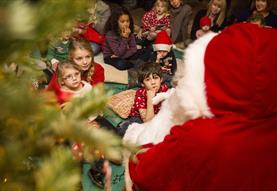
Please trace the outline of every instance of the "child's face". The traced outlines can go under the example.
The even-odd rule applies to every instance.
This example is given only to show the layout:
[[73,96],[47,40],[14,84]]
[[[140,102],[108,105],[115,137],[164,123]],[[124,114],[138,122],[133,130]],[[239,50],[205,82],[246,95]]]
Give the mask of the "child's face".
[[212,4],[211,5],[211,12],[214,16],[215,15],[219,14],[221,10],[221,5],[220,7],[221,3],[219,0],[213,0]]
[[61,79],[62,85],[67,87],[68,89],[73,90],[78,90],[81,86],[81,75],[80,71],[77,70],[73,68],[64,68],[63,72],[62,73],[62,77]]
[[129,28],[130,24],[130,20],[128,15],[121,15],[118,20],[118,25],[120,30],[125,30],[123,29]]
[[92,63],[92,56],[90,52],[88,50],[84,49],[77,48],[72,54],[72,58],[75,64],[76,64],[80,67],[82,71],[87,71],[90,67]]
[[202,30],[205,31],[206,31],[210,30],[210,26],[208,25],[204,25],[203,27],[202,25]]
[[174,8],[178,8],[181,4],[181,0],[171,0],[169,1],[172,7]]
[[168,51],[160,50],[158,50],[157,53],[157,57],[161,59],[166,57],[168,55]]
[[62,40],[67,41],[69,40],[70,36],[70,32],[69,31],[66,31],[62,32]]
[[256,9],[259,13],[260,12],[266,11],[267,7],[267,1],[265,0],[257,0],[255,1]]
[[145,87],[146,90],[155,90],[156,94],[159,91],[161,84],[162,79],[156,74],[151,74],[151,75],[144,79],[143,82],[142,86]]
[[167,9],[164,3],[159,1],[158,0],[155,4],[155,10],[158,16],[159,15],[164,15],[162,14],[166,13]]

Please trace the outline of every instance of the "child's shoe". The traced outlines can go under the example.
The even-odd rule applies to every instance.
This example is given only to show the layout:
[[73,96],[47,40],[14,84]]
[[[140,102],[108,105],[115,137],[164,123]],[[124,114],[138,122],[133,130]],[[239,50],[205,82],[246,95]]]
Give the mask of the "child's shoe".
[[88,174],[92,182],[100,188],[104,188],[105,183],[104,182],[104,177],[105,177],[104,173],[98,171],[92,168],[88,171]]

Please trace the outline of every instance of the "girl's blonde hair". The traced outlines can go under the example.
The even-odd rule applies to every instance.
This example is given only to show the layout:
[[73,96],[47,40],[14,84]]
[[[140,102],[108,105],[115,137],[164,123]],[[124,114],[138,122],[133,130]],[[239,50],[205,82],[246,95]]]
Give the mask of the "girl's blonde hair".
[[57,81],[60,86],[62,86],[62,83],[63,73],[65,69],[74,69],[80,72],[81,72],[81,68],[73,62],[69,60],[63,60],[65,61],[60,61],[57,66],[56,73],[57,77]]
[[211,12],[211,7],[213,2],[215,1],[219,2],[220,6],[220,10],[219,14],[216,19],[216,24],[219,26],[221,26],[224,21],[226,14],[226,7],[227,5],[226,0],[210,0],[208,4],[207,17]]
[[92,59],[89,69],[86,71],[81,71],[82,73],[82,77],[85,77],[87,82],[91,82],[92,75],[94,74],[94,54],[90,46],[89,42],[83,39],[79,39],[77,40],[73,40],[69,45],[69,60],[73,62],[73,55],[74,53],[77,49],[86,50],[89,52],[90,52]]
[[158,2],[161,2],[166,8],[166,12],[168,15],[169,11],[169,1],[167,0],[156,0],[155,5],[154,3],[154,8],[156,6]]

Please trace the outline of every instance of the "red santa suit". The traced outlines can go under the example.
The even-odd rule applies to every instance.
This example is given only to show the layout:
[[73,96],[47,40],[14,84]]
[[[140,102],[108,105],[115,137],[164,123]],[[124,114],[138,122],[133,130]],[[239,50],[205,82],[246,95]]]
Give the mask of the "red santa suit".
[[[277,73],[277,62],[276,58],[277,48],[277,29],[263,28],[253,24],[245,23],[240,23],[227,28],[216,36],[207,34],[190,45],[185,53],[185,70],[191,72],[185,74],[184,78],[179,81],[176,89],[179,93],[178,105],[184,108],[179,110],[179,118],[183,115],[190,115],[194,118],[181,125],[174,126],[162,142],[153,146],[145,152],[137,155],[138,161],[129,163],[129,169],[131,178],[137,188],[142,191],[262,191],[277,191]],[[209,112],[213,117],[203,118]],[[182,91],[192,96],[182,95]],[[195,71],[194,67],[199,67]]]

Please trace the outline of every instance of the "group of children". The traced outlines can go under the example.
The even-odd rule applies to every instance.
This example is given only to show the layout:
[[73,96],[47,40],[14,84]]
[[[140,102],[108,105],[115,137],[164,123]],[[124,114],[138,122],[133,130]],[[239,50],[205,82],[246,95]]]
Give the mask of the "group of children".
[[[63,33],[61,39],[50,43],[47,58],[54,72],[47,89],[55,92],[58,101],[62,108],[74,97],[82,96],[86,93],[90,92],[94,85],[105,82],[104,70],[101,65],[94,62],[94,55],[102,49],[105,63],[111,65],[120,70],[127,70],[131,69],[137,71],[137,82],[140,87],[136,92],[133,105],[128,119],[114,130],[122,137],[129,125],[134,122],[141,123],[151,120],[159,111],[161,104],[155,105],[152,104],[152,99],[157,93],[167,91],[172,85],[171,81],[174,74],[177,69],[177,64],[173,49],[173,42],[177,42],[180,38],[184,41],[185,30],[187,30],[188,18],[191,13],[191,8],[180,0],[157,0],[152,9],[143,15],[140,30],[135,35],[133,18],[127,9],[123,7],[118,7],[111,12],[108,6],[103,6],[106,8],[101,12],[106,15],[104,20],[101,24],[102,29],[96,29],[96,23],[87,23],[78,22],[72,36],[67,32]],[[199,18],[199,26],[195,32],[195,36],[199,38],[216,26],[222,23],[222,20],[218,20],[222,11],[221,4],[215,4],[224,0],[211,0],[211,14],[217,18],[213,19],[208,15],[204,15]],[[100,187],[103,183],[103,175],[99,170],[103,162],[100,162],[95,173],[92,170],[92,176],[100,173],[100,176],[93,179]],[[174,13],[176,18],[181,20],[184,24],[172,29],[172,24],[176,25],[176,21],[169,16]],[[97,4],[107,5],[103,1],[98,0]],[[102,17],[98,14],[98,19]],[[185,13],[180,10],[186,10]],[[171,11],[168,10],[170,5]]]

